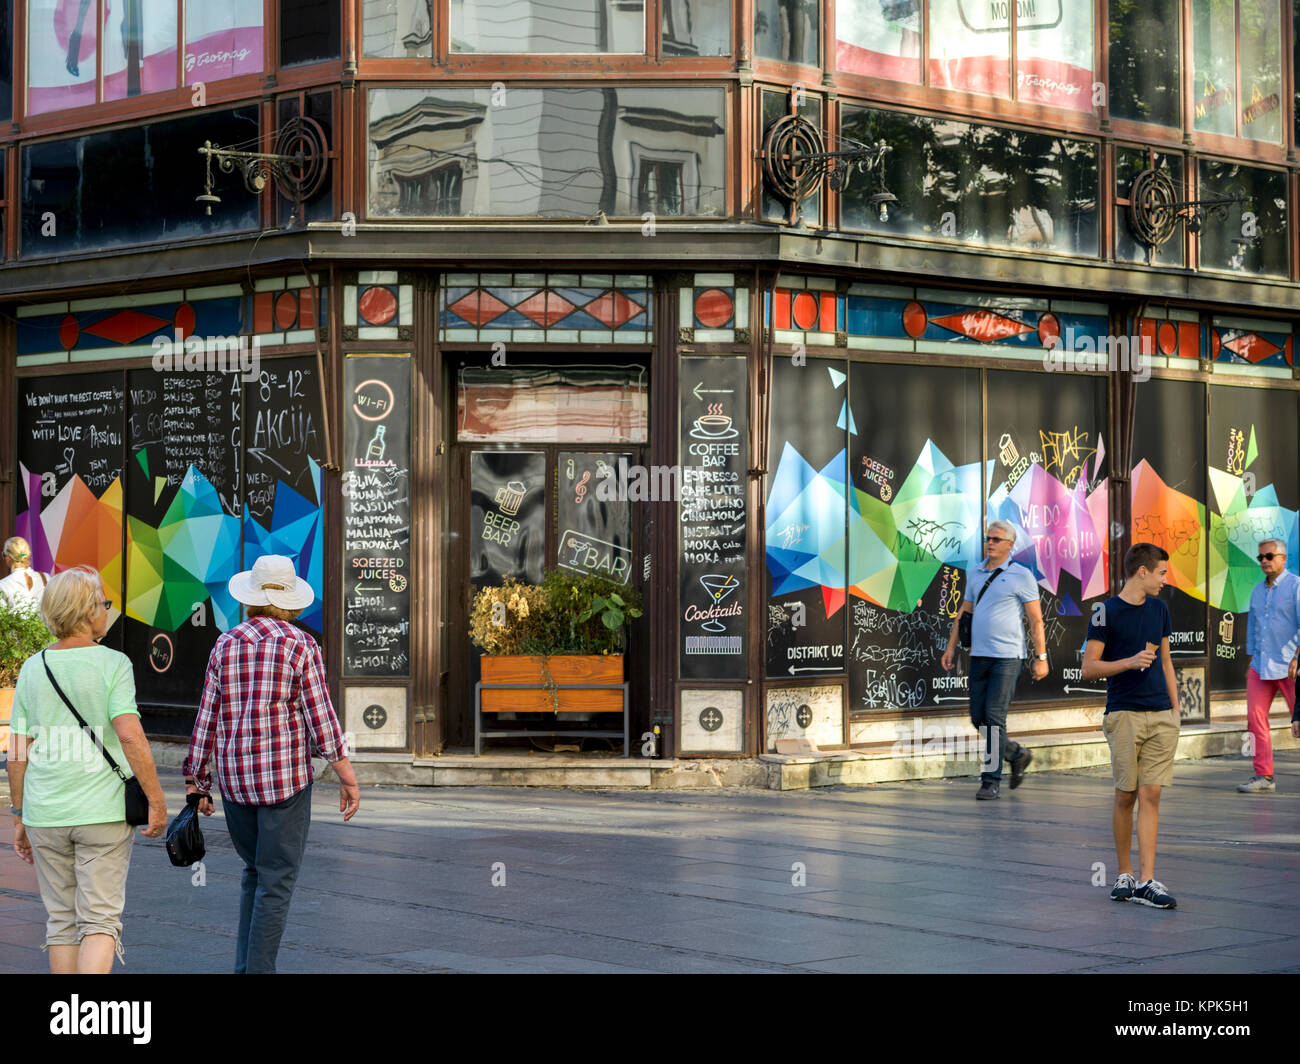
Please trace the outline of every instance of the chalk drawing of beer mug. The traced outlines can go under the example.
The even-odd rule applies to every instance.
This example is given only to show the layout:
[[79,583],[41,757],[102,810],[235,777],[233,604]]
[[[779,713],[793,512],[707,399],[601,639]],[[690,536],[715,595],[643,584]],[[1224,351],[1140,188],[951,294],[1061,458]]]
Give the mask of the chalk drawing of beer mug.
[[526,485],[520,481],[509,481],[507,485],[499,489],[495,497],[496,503],[500,506],[503,513],[511,515],[516,515],[526,492]]
[[1219,629],[1220,641],[1226,644],[1232,643],[1234,639],[1234,629],[1235,621],[1233,613],[1226,613],[1220,621]]

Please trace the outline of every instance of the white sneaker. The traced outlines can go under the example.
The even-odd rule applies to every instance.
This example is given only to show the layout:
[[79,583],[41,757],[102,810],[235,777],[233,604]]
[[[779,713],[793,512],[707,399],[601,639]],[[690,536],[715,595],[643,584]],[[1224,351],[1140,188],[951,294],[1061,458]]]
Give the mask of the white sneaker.
[[1273,780],[1267,777],[1261,776],[1255,776],[1248,783],[1242,784],[1237,787],[1237,791],[1241,793],[1257,793],[1274,792],[1276,788]]

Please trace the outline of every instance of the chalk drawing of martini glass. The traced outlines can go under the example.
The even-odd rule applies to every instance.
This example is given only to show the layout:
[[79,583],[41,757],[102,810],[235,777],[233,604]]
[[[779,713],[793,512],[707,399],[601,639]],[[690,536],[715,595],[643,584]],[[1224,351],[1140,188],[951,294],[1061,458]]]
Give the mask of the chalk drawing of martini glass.
[[[708,574],[700,577],[700,581],[715,603],[719,604],[723,601],[740,586],[738,580],[732,575]],[[726,626],[719,618],[715,618],[702,624],[702,629],[716,633],[726,631]]]

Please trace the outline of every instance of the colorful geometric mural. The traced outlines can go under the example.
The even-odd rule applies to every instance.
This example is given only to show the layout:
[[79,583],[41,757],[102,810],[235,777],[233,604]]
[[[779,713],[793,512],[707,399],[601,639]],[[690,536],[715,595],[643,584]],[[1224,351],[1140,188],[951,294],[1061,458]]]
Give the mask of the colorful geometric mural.
[[1205,601],[1206,559],[1201,549],[1205,525],[1205,505],[1191,496],[1169,487],[1144,458],[1132,469],[1131,492],[1134,542],[1152,542],[1170,554],[1166,584],[1200,601]]
[[120,477],[114,480],[98,499],[78,475],[74,475],[42,510],[41,479],[20,463],[20,479],[27,507],[17,515],[16,534],[28,540],[32,550],[32,568],[51,574],[79,565],[89,565],[99,572],[107,596],[114,604],[110,612],[110,627],[121,613],[123,489]]
[[322,609],[324,548],[323,527],[323,513],[320,503],[322,487],[321,468],[314,459],[308,458],[315,500],[306,499],[282,480],[276,484],[271,523],[269,528],[262,526],[251,514],[246,503],[244,524],[245,544],[244,555],[247,566],[263,554],[278,554],[293,559],[298,576],[308,582],[315,593],[313,603],[299,618],[300,623],[318,632],[324,630]]
[[613,341],[650,342],[654,320],[650,285],[647,276],[531,274],[499,275],[451,274],[441,293],[440,327],[445,339],[516,339],[524,341],[580,340],[578,333],[606,332]]
[[[890,503],[855,487],[850,495],[848,580],[844,571],[846,530],[839,520],[844,511],[846,461],[844,451],[820,471],[814,470],[788,441],[779,462],[767,508],[767,560],[773,596],[820,585],[828,617],[844,605],[846,593],[902,613],[911,613],[943,564],[963,565],[980,556],[979,498],[980,486],[978,463],[956,466],[929,440]],[[801,530],[796,543],[790,533],[791,528]]]
[[[1032,570],[1039,585],[1056,595],[1062,570],[1079,579],[1084,599],[1105,594],[1108,584],[1108,478],[1099,479],[1105,452],[1104,442],[1099,436],[1097,450],[1083,461],[1082,467],[1072,467],[1063,480],[1038,462],[1031,462],[1010,488],[1005,481],[988,497],[988,520],[1004,520],[1016,527],[1018,548],[1011,557]],[[1052,468],[1062,469],[1055,453],[1045,456]],[[1090,483],[1096,485],[1090,493],[1087,488]]]
[[239,570],[240,544],[238,519],[225,513],[214,486],[191,464],[157,529],[134,517],[128,517],[127,616],[159,629],[174,631],[192,615],[195,604],[210,600],[214,621],[222,632],[239,622],[239,608],[227,588],[227,580]]
[[1249,468],[1258,456],[1255,428],[1252,424],[1248,434],[1239,430],[1234,441],[1232,470],[1209,467],[1210,489],[1219,512],[1210,511],[1208,581],[1210,602],[1217,609],[1236,612],[1248,610],[1251,592],[1260,579],[1260,570],[1256,560],[1260,539],[1275,536],[1287,544],[1288,567],[1294,571],[1298,550],[1298,511],[1280,506],[1275,485],[1257,485]]

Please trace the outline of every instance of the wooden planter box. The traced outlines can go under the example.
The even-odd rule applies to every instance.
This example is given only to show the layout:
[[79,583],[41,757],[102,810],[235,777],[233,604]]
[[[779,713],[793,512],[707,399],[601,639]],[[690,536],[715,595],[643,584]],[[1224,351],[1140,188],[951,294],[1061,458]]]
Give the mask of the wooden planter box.
[[568,684],[623,684],[623,656],[579,656],[565,655],[543,658],[528,656],[489,655],[481,657],[481,680],[483,684],[528,684],[529,688],[493,689],[486,686],[481,690],[481,708],[484,713],[557,712],[549,690],[544,686],[543,667],[544,661],[557,687],[558,712],[605,713],[623,713],[623,692],[620,688],[565,690]]

